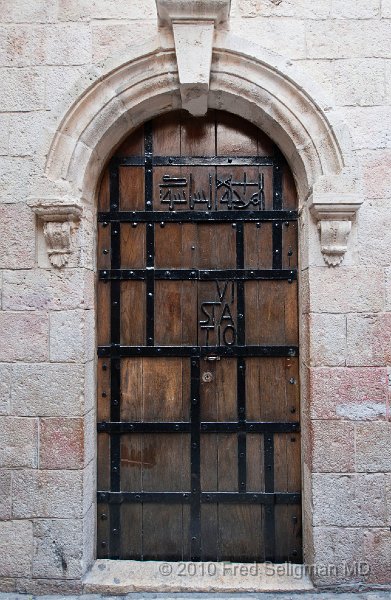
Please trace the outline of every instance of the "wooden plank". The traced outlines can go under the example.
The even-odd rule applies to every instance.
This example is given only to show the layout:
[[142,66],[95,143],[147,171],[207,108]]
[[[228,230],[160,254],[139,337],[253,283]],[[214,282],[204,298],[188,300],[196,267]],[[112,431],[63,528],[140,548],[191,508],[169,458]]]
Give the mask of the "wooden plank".
[[121,299],[121,343],[124,345],[145,345],[146,341],[146,331],[145,282],[132,280],[128,281],[121,281],[120,289]]
[[146,253],[145,249],[146,239],[146,233],[145,224],[137,224],[136,227],[127,223],[121,224],[121,269],[143,269],[146,265],[146,261],[145,257]]
[[120,203],[120,210],[125,211],[144,210],[144,191],[145,187],[144,180],[144,173],[145,175],[144,167],[124,166],[119,167],[119,181]]

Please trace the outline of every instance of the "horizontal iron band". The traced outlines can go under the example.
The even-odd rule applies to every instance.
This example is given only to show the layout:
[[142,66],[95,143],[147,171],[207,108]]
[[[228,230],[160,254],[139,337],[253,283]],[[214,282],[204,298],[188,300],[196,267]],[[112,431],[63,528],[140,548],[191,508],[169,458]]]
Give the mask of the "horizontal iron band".
[[297,273],[296,269],[269,269],[265,270],[243,269],[208,270],[186,269],[136,269],[132,270],[126,269],[113,269],[109,270],[99,270],[99,280],[145,280],[152,271],[155,280],[194,280],[199,281],[230,280],[297,280]]
[[206,357],[210,356],[223,357],[295,357],[299,355],[299,350],[297,346],[253,346],[249,345],[245,346],[200,346],[196,347],[192,346],[128,346],[113,344],[98,347],[98,357],[103,358],[115,358],[141,356],[152,357]]
[[[247,433],[296,433],[300,431],[300,422],[258,422],[246,421],[245,423],[231,422],[200,422],[200,429],[202,433],[233,433],[243,431]],[[191,422],[110,422],[102,421],[97,424],[97,431],[100,433],[119,434],[138,433],[191,433]]]
[[[201,492],[199,495],[201,503],[237,503],[273,505],[276,504],[300,504],[301,500],[301,493],[290,493],[278,492],[274,493],[256,492]],[[100,503],[117,504],[128,503],[166,503],[173,504],[191,503],[192,497],[192,492],[121,492],[97,491],[97,501]]]
[[298,216],[297,211],[283,210],[269,210],[249,211],[245,210],[197,211],[156,211],[111,211],[98,213],[98,222],[103,223],[115,222],[132,223],[163,223],[206,222],[233,222],[237,221],[248,222],[263,222],[274,221],[279,222],[284,221],[288,222],[297,220]]
[[114,157],[110,162],[110,166],[116,167],[121,166],[143,166],[147,165],[158,166],[213,166],[272,166],[280,164],[280,160],[269,156],[237,156],[235,157],[222,155],[217,156],[203,157],[191,156],[160,156],[146,157],[142,156]]

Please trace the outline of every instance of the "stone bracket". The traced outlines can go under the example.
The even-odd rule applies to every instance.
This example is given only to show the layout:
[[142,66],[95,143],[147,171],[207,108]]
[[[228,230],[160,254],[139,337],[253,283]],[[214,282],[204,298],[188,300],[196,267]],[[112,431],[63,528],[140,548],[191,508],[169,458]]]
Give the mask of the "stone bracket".
[[73,229],[80,219],[82,214],[82,207],[75,201],[66,202],[55,198],[40,199],[30,198],[27,202],[30,207],[37,216],[43,223],[43,231],[49,258],[52,265],[57,268],[61,268],[67,264],[71,253],[71,236]]
[[356,181],[342,175],[331,178],[323,177],[314,185],[309,201],[310,212],[317,221],[320,234],[321,251],[326,264],[330,266],[336,266],[342,263],[347,249],[348,240],[354,218],[362,203],[362,198],[357,186]]
[[182,107],[195,116],[202,116],[206,114],[208,106],[208,99],[214,32],[215,27],[221,26],[228,21],[230,10],[230,0],[198,0],[194,3],[187,0],[156,0],[159,21],[159,25],[171,27],[173,31],[177,61]]

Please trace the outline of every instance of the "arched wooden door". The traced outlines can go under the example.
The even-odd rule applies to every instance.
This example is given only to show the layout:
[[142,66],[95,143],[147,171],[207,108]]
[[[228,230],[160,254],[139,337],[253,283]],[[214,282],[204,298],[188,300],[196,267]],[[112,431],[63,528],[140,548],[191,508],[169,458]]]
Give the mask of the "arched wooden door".
[[192,118],[180,112],[149,121],[126,140],[110,161],[102,180],[99,197],[98,230],[98,557],[150,560],[195,560],[272,561],[301,561],[300,459],[298,365],[297,275],[297,220],[295,187],[288,166],[272,141],[245,121],[216,111],[203,118]]

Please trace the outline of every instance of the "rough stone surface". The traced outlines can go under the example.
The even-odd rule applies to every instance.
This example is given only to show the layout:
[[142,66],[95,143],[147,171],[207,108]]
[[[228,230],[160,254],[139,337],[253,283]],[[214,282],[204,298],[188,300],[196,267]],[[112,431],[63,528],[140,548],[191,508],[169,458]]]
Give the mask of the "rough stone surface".
[[32,418],[5,417],[0,420],[0,437],[1,441],[0,452],[0,468],[35,468],[37,464],[38,438],[38,424],[37,420]]
[[355,430],[352,424],[339,421],[314,421],[312,425],[312,444],[313,452],[312,465],[313,471],[322,473],[331,472],[337,473],[348,472],[354,472],[355,468]]
[[324,314],[309,314],[307,323],[309,343],[306,344],[307,348],[307,364],[314,366],[344,366],[346,361],[346,315]]
[[27,521],[8,521],[0,522],[0,577],[14,577],[29,576],[31,572],[33,533],[32,523]]
[[24,310],[48,310],[52,311],[59,310],[67,310],[79,308],[92,308],[93,302],[92,278],[89,272],[85,273],[80,269],[72,269],[59,271],[40,269],[38,270],[4,271],[3,283],[3,309],[15,311]]
[[388,397],[387,369],[383,368],[318,368],[310,370],[311,401],[310,408],[312,419],[338,419],[358,421],[381,420],[385,419]]
[[28,313],[26,312],[22,313],[0,312],[0,330],[2,334],[0,338],[0,361],[24,361],[28,362],[43,361],[49,359],[49,330],[48,315],[42,312]]
[[0,415],[5,415],[9,414],[10,408],[11,386],[11,365],[5,364],[0,364]]
[[[374,312],[384,310],[384,274],[382,268],[352,267],[347,268],[342,266],[338,269],[310,268],[309,273],[310,299],[310,310],[314,312],[336,313],[357,312]],[[341,293],[344,288],[349,293]]]
[[41,469],[79,469],[83,467],[84,447],[84,422],[82,418],[67,418],[44,418],[40,419],[39,456],[39,465]]
[[0,470],[0,520],[7,520],[11,518],[11,471],[7,470]]
[[75,579],[81,576],[82,537],[82,523],[80,520],[68,519],[39,519],[34,522],[33,530],[34,540],[34,555],[32,565],[32,572],[34,577],[39,578],[59,578]]
[[[34,223],[33,215],[30,209],[22,204],[0,204],[0,219],[1,227],[0,246],[1,264],[2,268],[17,269],[26,268],[30,269],[34,266],[35,258],[35,246]],[[0,176],[0,187],[2,178],[6,176],[5,173]],[[19,227],[14,227],[17,221]]]
[[347,365],[352,366],[381,366],[390,364],[391,360],[391,313],[378,314],[347,315]]
[[83,376],[84,370],[82,365],[62,364],[21,364],[13,366],[12,409],[12,414],[20,416],[61,416],[67,417],[83,415]]
[[14,518],[22,519],[41,518],[77,518],[81,516],[82,508],[82,471],[51,471],[23,470],[13,473],[12,488],[13,498],[12,513]]
[[93,359],[94,353],[94,315],[93,311],[79,311],[59,311],[51,314],[50,319],[50,360],[58,362],[82,362]]
[[341,527],[384,526],[386,522],[385,487],[384,476],[380,475],[354,474],[322,474],[313,474],[313,522],[315,526],[337,526]]
[[356,468],[358,472],[391,472],[391,421],[381,423],[368,423],[356,425]]

